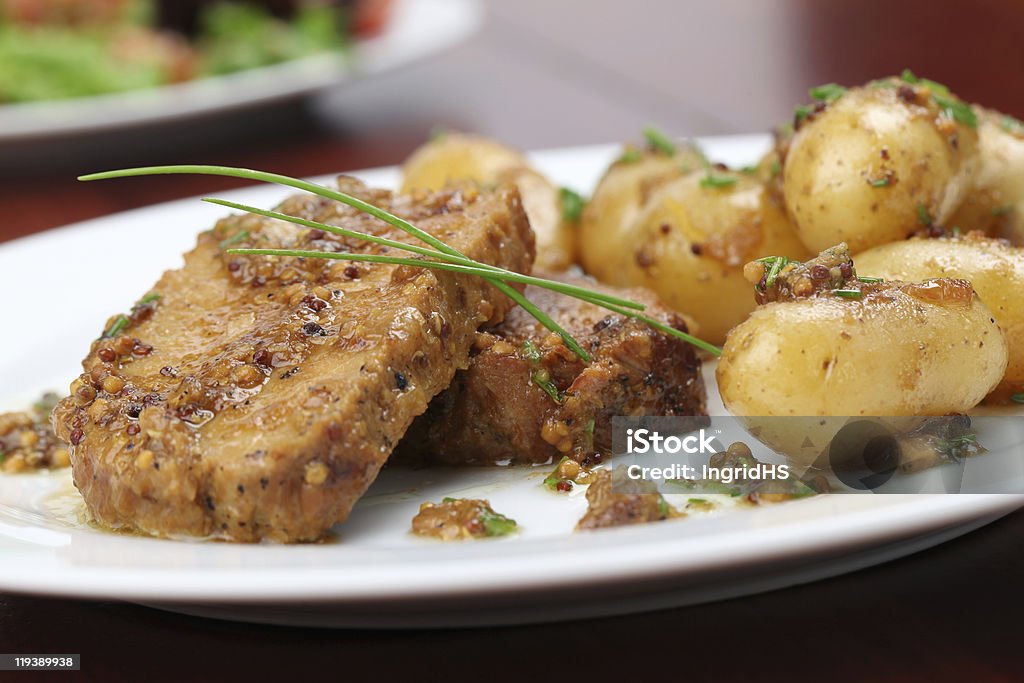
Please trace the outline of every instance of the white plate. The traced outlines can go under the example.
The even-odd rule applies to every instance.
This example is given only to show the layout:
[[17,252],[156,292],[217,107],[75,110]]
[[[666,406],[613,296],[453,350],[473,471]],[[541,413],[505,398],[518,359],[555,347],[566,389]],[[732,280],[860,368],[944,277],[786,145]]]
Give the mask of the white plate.
[[482,9],[478,0],[396,0],[392,17],[380,36],[356,42],[350,59],[329,55],[315,56],[227,75],[207,78],[158,88],[67,100],[21,103],[0,106],[0,143],[35,138],[87,132],[195,116],[288,99],[318,91],[352,78],[372,75],[393,69],[454,45],[475,31],[482,22]]
[[[81,524],[81,502],[66,473],[0,477],[0,590],[90,598],[131,600],[196,614],[275,623],[373,627],[502,624],[628,612],[707,601],[809,581],[899,557],[964,533],[1023,505],[1023,497],[994,495],[824,496],[766,508],[732,510],[697,518],[576,535],[571,530],[586,505],[580,492],[560,497],[540,487],[546,468],[386,470],[346,523],[337,527],[335,542],[301,546],[240,545],[167,541],[106,533]],[[180,255],[222,212],[218,208],[190,199],[120,214],[0,245],[0,291],[8,293],[2,309],[9,334],[0,337],[0,386],[8,403],[24,403],[45,388],[64,387],[77,372],[79,360],[109,314],[127,308],[164,269],[180,265]],[[420,502],[450,496],[488,497],[496,509],[517,519],[523,531],[514,538],[460,544],[442,544],[410,536],[407,527]],[[587,191],[616,153],[614,146],[538,152],[533,158],[556,182]],[[706,140],[708,154],[729,163],[749,163],[769,142],[763,135]],[[224,194],[257,205],[272,205],[286,193],[276,187],[259,187]],[[357,173],[372,184],[391,185],[397,180],[394,168]],[[131,180],[116,181],[121,192],[131,192]]]

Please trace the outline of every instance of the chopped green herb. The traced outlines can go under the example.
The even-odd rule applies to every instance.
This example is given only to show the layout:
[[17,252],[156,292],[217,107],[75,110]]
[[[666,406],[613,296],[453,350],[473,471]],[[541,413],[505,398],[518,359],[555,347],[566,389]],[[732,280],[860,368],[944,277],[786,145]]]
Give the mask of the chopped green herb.
[[1001,120],[1000,127],[1006,132],[1017,135],[1024,135],[1024,123],[1013,117],[1008,115],[1004,115]]
[[936,449],[939,453],[948,457],[955,461],[959,461],[963,457],[976,453],[984,452],[984,449],[979,446],[976,433],[968,433],[966,434],[939,439],[936,444]]
[[846,88],[835,83],[829,83],[823,85],[817,86],[810,89],[809,93],[812,99],[825,102],[831,102],[838,99],[847,92]]
[[704,188],[725,188],[730,187],[736,184],[737,180],[735,177],[721,175],[717,175],[709,171],[700,181],[700,186]]
[[769,257],[764,257],[756,260],[768,267],[765,277],[765,286],[770,287],[774,286],[783,268],[791,262],[789,258],[784,256],[773,256]]
[[231,237],[223,240],[219,243],[219,248],[224,249],[235,244],[236,244],[249,237],[249,230],[242,230]]
[[665,499],[659,495],[657,506],[659,514],[663,517],[669,517],[671,510],[671,508]]
[[908,68],[901,73],[901,80],[909,84],[920,85],[929,89],[933,100],[943,111],[944,115],[971,128],[977,128],[978,123],[976,114],[969,104],[961,101],[952,96],[947,86],[931,80],[917,77]]
[[562,403],[563,396],[551,379],[550,374],[546,369],[538,369],[533,372],[531,376],[532,381],[547,394],[557,403]]
[[778,160],[774,160],[771,165],[770,172],[772,178],[776,177],[780,174],[782,169],[781,164]]
[[635,163],[640,161],[643,157],[642,151],[632,147],[627,147],[622,153],[618,159],[619,162],[626,163]]
[[753,175],[757,174],[758,170],[759,170],[757,165],[748,165],[740,168],[739,171],[740,172],[747,175]]
[[809,105],[800,105],[795,108],[794,113],[794,118],[797,123],[803,122],[813,111],[813,106]]
[[870,178],[869,183],[872,187],[879,188],[886,187],[890,185],[891,181],[890,177],[886,176],[877,178],[871,179]]
[[1004,216],[1012,213],[1014,209],[1014,205],[1010,204],[999,206],[991,209],[991,214],[994,216]]
[[917,77],[910,69],[904,69],[900,77],[903,82],[911,84],[924,86],[930,90],[935,94],[942,96],[949,96],[949,87],[929,79]]
[[517,530],[517,523],[512,519],[491,510],[483,510],[479,516],[479,520],[483,524],[486,536],[491,537],[505,536],[514,532]]
[[579,223],[585,206],[585,201],[581,195],[566,187],[562,187],[559,191],[559,196],[563,221],[571,223]]
[[665,134],[652,126],[648,126],[644,128],[643,133],[648,147],[653,150],[669,156],[675,156],[677,149],[675,143]]
[[875,283],[884,282],[883,278],[874,277],[858,276],[858,280],[865,283]]
[[917,214],[919,222],[923,225],[928,227],[932,226],[934,221],[924,204],[917,204]]
[[861,294],[860,290],[852,289],[835,289],[832,293],[840,297],[848,299],[857,299],[861,298]]
[[127,327],[129,320],[127,316],[120,314],[107,330],[103,333],[101,338],[111,338],[116,336]]
[[453,497],[444,497],[442,500],[443,503],[452,503],[457,501],[457,499]]
[[133,308],[137,308],[159,300],[161,298],[161,294],[157,292],[150,292],[137,301]]
[[954,236],[960,236],[962,232],[961,228],[958,226],[953,226],[950,230],[951,234]]
[[710,501],[707,500],[702,498],[689,498],[687,503],[698,504],[708,504]]
[[944,115],[971,128],[977,128],[978,122],[977,117],[972,107],[967,103],[956,99],[946,94],[940,94],[933,91],[932,98],[943,111]]
[[1024,404],[1024,392],[1019,393],[1015,393],[1010,396],[1010,400],[1015,403]]
[[528,360],[534,363],[539,363],[542,357],[539,350],[537,348],[530,340],[525,340],[522,347],[524,355]]

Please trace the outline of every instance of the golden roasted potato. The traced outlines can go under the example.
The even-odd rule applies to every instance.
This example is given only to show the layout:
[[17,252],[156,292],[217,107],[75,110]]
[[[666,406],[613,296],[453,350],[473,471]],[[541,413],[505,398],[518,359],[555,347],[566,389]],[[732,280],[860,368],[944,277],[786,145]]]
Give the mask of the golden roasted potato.
[[532,168],[521,153],[487,138],[465,134],[445,133],[416,150],[403,165],[402,193],[417,190],[438,190],[454,182],[469,181],[483,184],[506,183],[517,186],[526,212],[536,236],[537,252],[535,263],[538,268],[556,271],[563,270],[576,262],[578,226],[563,220],[559,190],[548,179]]
[[725,407],[739,416],[913,416],[961,413],[973,408],[1000,383],[1007,365],[1007,342],[989,310],[965,280],[946,279],[912,283],[858,284],[859,298],[844,298],[824,290],[808,297],[767,303],[730,332],[715,374]]
[[978,232],[965,237],[934,239],[914,239],[876,247],[856,256],[858,271],[864,274],[893,280],[916,281],[932,278],[962,278],[971,282],[975,290],[992,314],[1008,340],[1009,359],[1003,382],[993,399],[1005,399],[1012,393],[1024,391],[1024,249],[1010,246],[1001,240],[985,237]]
[[836,86],[813,108],[800,112],[794,134],[783,162],[783,184],[785,203],[800,239],[815,252],[843,241],[855,252],[903,238],[933,224],[944,224],[969,191],[977,162],[978,137],[972,109],[938,84],[906,75],[898,79],[889,79],[846,91]]
[[979,138],[978,168],[974,177],[972,190],[948,221],[948,226],[969,230],[981,230],[987,234],[1007,238],[1017,245],[1024,245],[1024,124],[1011,117],[975,106],[979,122],[978,134]]
[[662,151],[626,146],[623,153],[607,170],[595,189],[583,212],[580,228],[580,256],[584,268],[589,271],[600,266],[600,261],[607,254],[598,242],[609,239],[619,241],[621,235],[628,235],[632,223],[655,191],[667,183],[703,167],[705,162],[700,150],[690,145],[683,145]]
[[[609,212],[622,218],[584,220],[583,263],[588,272],[607,283],[625,286],[645,286],[655,291],[666,305],[695,318],[702,337],[712,343],[722,343],[728,330],[746,317],[755,307],[749,284],[743,279],[743,264],[751,258],[775,253],[799,260],[809,254],[795,235],[782,208],[771,200],[764,185],[749,174],[721,171],[701,172],[675,178],[662,186],[639,210],[637,182],[620,194],[620,203]],[[596,192],[586,212],[601,206]]]

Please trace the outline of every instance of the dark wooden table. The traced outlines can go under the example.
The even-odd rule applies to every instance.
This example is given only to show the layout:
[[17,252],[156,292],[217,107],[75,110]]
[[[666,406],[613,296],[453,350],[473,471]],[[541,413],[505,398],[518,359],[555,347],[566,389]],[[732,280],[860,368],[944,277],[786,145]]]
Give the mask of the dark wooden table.
[[[580,0],[492,0],[485,30],[465,44],[428,62],[306,102],[232,118],[0,149],[0,241],[111,212],[230,186],[229,180],[149,178],[126,184],[77,184],[75,174],[126,163],[217,162],[305,175],[399,162],[438,125],[486,133],[522,147],[562,146],[635,138],[642,125],[653,122],[676,136],[759,131],[788,118],[810,85],[830,81],[853,83],[907,68],[949,84],[965,97],[1024,116],[1024,5],[1007,0],[945,2],[862,0],[731,0],[720,2],[637,0],[621,3]],[[588,674],[633,680],[653,670],[684,680],[1015,681],[1024,679],[1024,653],[1017,609],[1024,611],[1024,511],[956,541],[903,560],[819,583],[721,603],[635,616],[531,627],[423,632],[328,631],[263,627],[195,619],[129,605],[0,595],[0,652],[82,652],[82,680],[110,682],[350,677],[384,680],[549,679]],[[24,674],[11,680],[69,680],[63,674]]]

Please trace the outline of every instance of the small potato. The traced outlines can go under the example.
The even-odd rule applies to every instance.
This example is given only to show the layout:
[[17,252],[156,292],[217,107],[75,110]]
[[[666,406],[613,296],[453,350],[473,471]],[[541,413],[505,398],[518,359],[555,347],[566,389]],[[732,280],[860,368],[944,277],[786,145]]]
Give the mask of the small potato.
[[975,107],[979,120],[979,159],[978,168],[973,180],[973,189],[948,221],[949,228],[955,226],[965,230],[980,230],[989,235],[1007,238],[1016,245],[1024,245],[1024,124],[1012,118],[991,110]]
[[992,314],[966,281],[949,279],[912,284],[898,283],[860,284],[861,298],[847,299],[825,291],[809,297],[764,304],[729,334],[716,373],[719,389],[726,408],[738,416],[923,416],[965,412],[975,406],[1000,382],[1007,366],[1007,343]]
[[916,239],[880,246],[862,253],[856,257],[858,271],[862,274],[896,280],[917,281],[929,278],[954,277],[970,281],[981,299],[990,310],[1008,340],[1009,360],[1004,379],[994,398],[1006,398],[1010,394],[1024,390],[1024,249],[1010,246],[998,239],[986,238],[977,232],[961,238]]
[[[940,107],[930,87],[894,79],[850,90],[798,124],[783,162],[783,186],[786,205],[799,237],[810,250],[819,251],[839,242],[847,242],[854,253],[884,243],[899,240],[933,223],[943,225],[968,193],[977,162],[978,132],[968,124],[956,121],[946,108]],[[948,93],[938,95],[946,102],[966,107]]]
[[536,236],[537,250],[536,267],[556,271],[564,269],[576,262],[578,226],[563,221],[559,190],[546,178],[531,167],[525,157],[519,152],[487,138],[462,134],[446,133],[416,150],[404,164],[401,192],[406,193],[415,190],[439,190],[455,182],[468,181],[484,184],[508,183],[517,186],[526,212]]
[[699,150],[691,146],[679,146],[672,155],[656,151],[627,146],[621,157],[609,167],[595,189],[584,210],[580,227],[581,261],[587,271],[598,267],[607,254],[603,241],[608,240],[618,243],[622,234],[628,236],[632,223],[654,193],[666,184],[703,167],[705,162]]
[[745,318],[755,307],[751,286],[743,277],[743,264],[755,257],[779,254],[800,260],[809,254],[795,235],[782,208],[770,199],[764,185],[748,174],[714,171],[718,186],[709,184],[704,170],[669,181],[656,192],[631,222],[603,224],[604,231],[592,227],[584,238],[584,264],[588,272],[607,283],[623,286],[644,286],[655,291],[666,305],[695,318],[702,337],[713,344],[722,343],[728,330]]

